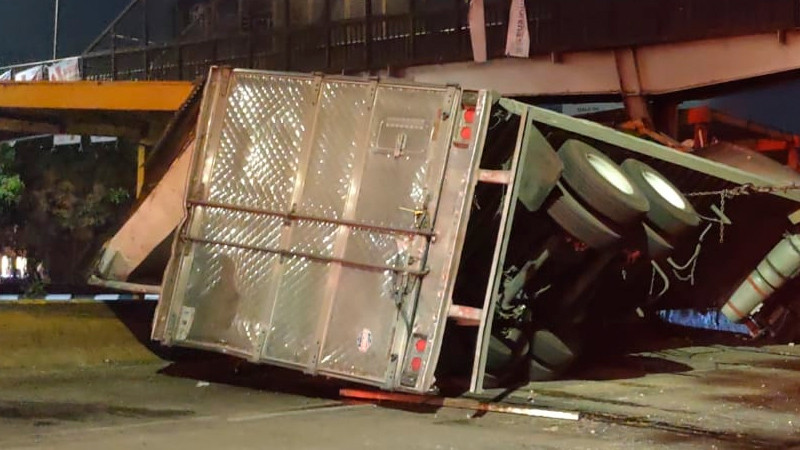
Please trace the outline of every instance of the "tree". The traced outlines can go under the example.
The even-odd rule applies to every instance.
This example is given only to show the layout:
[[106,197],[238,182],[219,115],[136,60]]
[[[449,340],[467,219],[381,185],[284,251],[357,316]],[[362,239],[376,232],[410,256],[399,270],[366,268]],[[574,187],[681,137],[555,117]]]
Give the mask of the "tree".
[[7,144],[2,144],[0,147],[0,213],[4,218],[9,217],[18,205],[24,188],[24,184],[19,174],[15,173],[16,166],[15,150]]
[[19,174],[17,173],[16,154],[13,148],[6,144],[0,144],[0,253],[2,253],[2,249],[6,247],[15,247],[15,236],[17,231],[18,213],[18,208],[25,186]]
[[82,284],[88,266],[105,238],[124,217],[132,201],[131,194],[135,188],[136,149],[134,145],[123,143],[92,143],[85,137],[81,145],[52,147],[52,140],[44,138],[18,142],[14,147],[17,172],[22,189],[13,202],[14,214],[8,215],[10,223],[2,224],[7,229],[14,228],[18,246],[28,250],[29,259],[43,261],[54,284]]

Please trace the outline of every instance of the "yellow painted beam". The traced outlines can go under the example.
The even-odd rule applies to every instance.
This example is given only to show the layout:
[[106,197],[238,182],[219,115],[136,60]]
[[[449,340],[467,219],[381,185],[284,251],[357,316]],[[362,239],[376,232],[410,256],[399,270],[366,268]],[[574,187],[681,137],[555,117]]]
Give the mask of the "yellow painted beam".
[[189,82],[129,81],[107,82],[79,81],[59,83],[55,82],[0,83],[0,108],[75,110],[119,111],[176,111],[181,107],[193,90],[194,85]]
[[137,173],[136,196],[137,200],[140,196],[144,185],[145,177],[146,148],[144,145],[139,145],[138,149],[137,160]]

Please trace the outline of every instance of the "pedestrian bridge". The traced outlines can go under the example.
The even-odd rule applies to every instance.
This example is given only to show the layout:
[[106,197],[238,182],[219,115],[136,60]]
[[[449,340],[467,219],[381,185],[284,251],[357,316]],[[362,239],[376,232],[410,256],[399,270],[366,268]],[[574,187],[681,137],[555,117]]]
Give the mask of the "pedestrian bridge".
[[[505,96],[574,102],[623,98],[632,117],[650,121],[650,110],[663,104],[672,109],[678,101],[709,96],[739,88],[743,83],[770,82],[792,76],[800,69],[800,0],[619,0],[612,2],[592,0],[529,0],[523,20],[511,21],[510,0],[454,1],[385,0],[382,11],[373,11],[371,2],[347,18],[337,17],[335,0],[312,0],[299,15],[289,0],[253,0],[238,3],[238,15],[213,14],[203,33],[183,32],[169,38],[154,39],[152,12],[145,0],[134,0],[78,58],[80,76],[87,81],[195,80],[205,75],[212,64],[266,70],[385,75],[410,78],[418,81],[494,90]],[[526,58],[505,57],[509,26],[516,30],[527,26],[530,49]],[[258,27],[249,15],[263,2],[272,18]],[[43,63],[33,63],[8,68],[2,73],[11,77]],[[145,97],[158,97],[156,84]],[[226,1],[216,0],[212,6]]]

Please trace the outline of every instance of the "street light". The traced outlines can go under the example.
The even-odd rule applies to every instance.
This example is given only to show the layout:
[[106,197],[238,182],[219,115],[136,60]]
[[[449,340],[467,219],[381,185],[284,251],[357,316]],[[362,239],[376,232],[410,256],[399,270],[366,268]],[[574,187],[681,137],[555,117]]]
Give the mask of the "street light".
[[57,56],[58,29],[59,17],[59,11],[60,9],[59,0],[55,0],[54,11],[54,21],[53,44],[53,54],[52,59],[56,60]]

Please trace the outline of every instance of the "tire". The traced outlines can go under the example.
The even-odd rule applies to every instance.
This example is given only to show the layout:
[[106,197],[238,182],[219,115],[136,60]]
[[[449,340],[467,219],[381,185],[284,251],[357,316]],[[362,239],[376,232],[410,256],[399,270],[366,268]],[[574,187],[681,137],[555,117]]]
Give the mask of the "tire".
[[649,199],[650,209],[646,216],[648,221],[658,230],[671,237],[680,237],[686,232],[698,226],[700,222],[700,217],[686,198],[669,180],[646,164],[634,159],[628,159],[620,166],[631,180],[644,194]]
[[563,229],[572,236],[595,249],[602,249],[612,246],[621,240],[621,236],[607,226],[576,200],[559,182],[557,186],[562,195],[548,208],[548,215]]
[[578,198],[598,212],[603,216],[619,226],[626,226],[632,224],[647,213],[649,209],[648,200],[636,184],[632,182],[615,162],[601,152],[585,143],[575,140],[568,140],[561,147],[558,152],[564,166],[562,177],[567,186],[574,192]]
[[577,358],[577,346],[574,344],[569,344],[549,330],[537,330],[531,338],[530,351],[531,358],[546,367],[558,372],[562,372],[571,366]]
[[644,227],[647,247],[647,256],[652,260],[660,261],[665,259],[673,253],[674,249],[670,242],[659,233],[644,222],[642,225]]
[[529,361],[528,376],[529,381],[549,381],[557,379],[561,374],[544,366],[536,361],[532,359]]
[[494,373],[500,371],[506,367],[512,362],[514,353],[513,349],[509,346],[501,339],[492,335],[489,344],[487,352],[486,367],[487,371]]
[[520,361],[520,356],[528,355],[529,349],[529,342],[524,336],[521,330],[515,329],[510,332],[509,339],[502,339],[493,335],[490,338],[487,354],[487,371],[495,373],[500,372],[514,365]]

